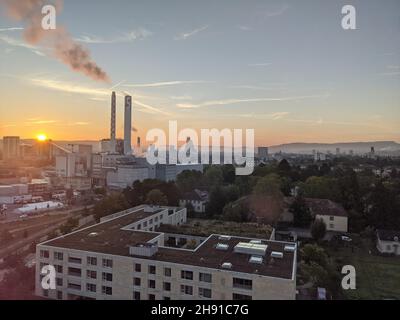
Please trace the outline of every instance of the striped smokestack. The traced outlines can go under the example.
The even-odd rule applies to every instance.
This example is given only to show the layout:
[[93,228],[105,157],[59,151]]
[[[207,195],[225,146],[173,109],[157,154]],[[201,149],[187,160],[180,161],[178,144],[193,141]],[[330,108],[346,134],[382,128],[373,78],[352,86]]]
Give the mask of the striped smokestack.
[[112,92],[111,103],[111,118],[110,137],[110,149],[111,153],[115,153],[116,151],[116,95],[114,91]]

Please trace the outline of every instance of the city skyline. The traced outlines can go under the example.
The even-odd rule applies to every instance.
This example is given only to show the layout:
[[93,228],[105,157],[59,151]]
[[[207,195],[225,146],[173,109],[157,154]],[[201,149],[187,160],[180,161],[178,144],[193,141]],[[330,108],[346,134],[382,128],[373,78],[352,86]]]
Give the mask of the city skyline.
[[251,2],[233,1],[208,4],[191,2],[173,1],[162,10],[156,10],[162,2],[140,3],[120,1],[115,4],[99,1],[95,4],[65,1],[63,10],[57,16],[57,23],[66,27],[73,38],[91,52],[93,58],[109,75],[111,83],[97,82],[73,71],[53,58],[46,47],[29,45],[22,38],[24,24],[10,19],[1,6],[0,25],[0,85],[2,89],[0,128],[0,136],[18,135],[24,138],[33,138],[42,133],[54,140],[98,140],[109,137],[110,105],[111,90],[117,91],[117,137],[123,137],[123,91],[132,95],[133,141],[140,135],[145,143],[146,131],[152,128],[167,129],[169,120],[177,120],[179,128],[255,128],[255,145],[272,145],[294,142],[323,142],[327,143],[389,140],[400,141],[399,120],[400,48],[397,40],[400,3],[388,0],[384,5],[374,0],[354,4],[357,11],[357,30],[343,30],[341,26],[341,3],[321,4],[316,1],[285,1]]

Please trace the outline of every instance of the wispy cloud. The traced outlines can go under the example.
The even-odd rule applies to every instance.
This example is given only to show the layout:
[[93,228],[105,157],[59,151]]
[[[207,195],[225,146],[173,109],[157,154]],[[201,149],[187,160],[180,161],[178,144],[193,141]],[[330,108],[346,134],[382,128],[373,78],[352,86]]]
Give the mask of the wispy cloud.
[[238,99],[232,99],[214,100],[208,101],[198,104],[191,104],[187,103],[177,104],[177,107],[184,109],[191,109],[212,106],[223,105],[227,105],[243,103],[266,102],[277,102],[292,101],[308,99],[326,98],[330,96],[327,92],[326,94],[318,95],[301,96],[291,97],[267,98],[260,98]]
[[266,67],[272,65],[272,63],[268,62],[264,63],[256,63],[248,64],[249,67]]
[[251,27],[243,25],[240,25],[238,26],[239,30],[244,31],[251,31],[252,29]]
[[163,82],[146,83],[142,84],[124,84],[123,86],[128,87],[143,88],[150,87],[154,87],[173,86],[177,85],[190,84],[207,83],[207,81],[167,81]]
[[86,34],[79,37],[74,40],[84,43],[91,44],[105,44],[126,43],[144,39],[152,35],[152,32],[142,28],[141,28],[127,32],[124,32],[109,38],[93,35]]
[[184,95],[180,96],[171,96],[170,99],[175,100],[192,100],[193,98],[191,96],[187,95]]
[[[246,114],[239,114],[238,117],[249,118],[266,119],[277,120],[282,119],[291,113],[289,112],[274,112],[276,113],[264,114],[258,114],[254,113]],[[233,116],[237,116],[238,115],[233,115]]]
[[265,16],[268,17],[274,17],[279,16],[285,13],[290,7],[288,4],[284,4],[280,6],[281,7],[266,10],[264,13]]
[[207,29],[208,29],[209,26],[207,25],[200,27],[189,32],[184,33],[180,33],[180,34],[174,37],[174,40],[185,40]]
[[110,91],[107,89],[87,87],[86,86],[78,85],[67,82],[49,79],[41,78],[32,78],[28,80],[34,85],[45,88],[53,90],[71,93],[83,94],[92,96],[92,98],[99,98],[111,95],[110,94]]
[[84,122],[80,121],[78,122],[74,122],[69,124],[69,126],[83,126],[90,125],[90,122]]
[[157,113],[170,116],[172,114],[161,109],[149,105],[137,100],[133,100],[133,103],[140,106],[145,109],[148,113],[155,114]]
[[7,28],[0,28],[0,32],[16,31],[23,30],[25,29],[21,27],[9,27]]
[[27,125],[37,125],[48,124],[52,124],[57,122],[57,120],[33,120],[32,122],[32,119],[28,119],[25,123]]
[[40,56],[45,56],[45,54],[41,51],[40,51],[38,47],[25,43],[15,38],[8,36],[4,34],[0,34],[0,40],[11,46],[15,47],[19,47],[27,49],[36,54]]

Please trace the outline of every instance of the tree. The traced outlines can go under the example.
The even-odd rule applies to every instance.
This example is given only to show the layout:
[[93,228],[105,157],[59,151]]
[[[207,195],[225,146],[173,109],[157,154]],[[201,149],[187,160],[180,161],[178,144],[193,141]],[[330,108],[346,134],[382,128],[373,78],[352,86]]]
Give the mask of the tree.
[[130,206],[125,197],[124,194],[118,193],[112,193],[96,204],[93,211],[96,219],[98,221],[103,217],[117,212],[122,211],[130,207]]
[[218,186],[222,184],[223,182],[223,174],[222,169],[218,166],[209,166],[206,170],[204,176],[207,186],[211,187],[212,186]]
[[323,267],[326,267],[328,263],[328,257],[325,252],[325,250],[321,247],[315,244],[306,244],[301,250],[301,257],[304,262],[308,264],[312,262],[314,262]]
[[223,178],[224,183],[230,184],[234,183],[236,177],[235,168],[232,164],[227,164],[222,166],[222,170]]
[[227,200],[224,192],[222,187],[218,186],[212,188],[209,197],[209,201],[206,207],[206,211],[207,215],[212,216],[218,216],[222,214],[223,209],[227,202]]
[[249,209],[247,205],[244,201],[237,201],[239,202],[230,203],[225,206],[223,210],[222,219],[227,221],[244,222],[248,222],[249,220]]
[[181,192],[186,192],[196,189],[194,188],[198,188],[202,185],[203,181],[203,175],[200,171],[194,170],[186,170],[182,172],[177,176],[176,183]]
[[294,226],[299,227],[309,227],[312,220],[311,212],[310,211],[303,196],[299,195],[295,197],[295,198],[289,209],[289,211],[294,214],[293,215],[294,221],[293,219]]
[[282,183],[282,179],[276,174],[270,174],[266,176],[259,179],[256,184],[254,188],[254,193],[258,195],[282,195],[281,191]]
[[291,172],[291,167],[289,163],[286,159],[284,159],[280,161],[278,165],[278,172],[283,176],[289,176]]
[[155,190],[152,190],[147,194],[146,201],[147,204],[164,206],[168,204],[168,200],[166,196],[158,189],[153,189]]
[[323,239],[326,233],[326,226],[325,222],[321,219],[317,219],[312,223],[311,228],[311,234],[314,240],[319,241]]

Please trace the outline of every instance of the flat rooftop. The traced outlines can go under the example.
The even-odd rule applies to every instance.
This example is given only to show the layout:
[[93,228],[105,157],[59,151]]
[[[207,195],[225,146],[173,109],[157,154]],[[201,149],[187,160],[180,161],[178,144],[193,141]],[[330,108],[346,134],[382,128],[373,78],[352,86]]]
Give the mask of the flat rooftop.
[[[232,236],[222,238],[218,235],[211,235],[193,250],[160,246],[155,254],[149,257],[129,254],[129,247],[149,242],[162,233],[156,232],[139,231],[122,229],[128,225],[153,215],[157,212],[146,212],[140,209],[115,218],[43,243],[41,245],[99,253],[124,256],[142,259],[159,261],[182,264],[197,267],[202,267],[237,272],[255,274],[292,280],[295,256],[295,252],[284,251],[285,245],[293,245],[293,243],[265,240],[261,243],[267,245],[267,251],[262,255],[263,259],[261,264],[248,262],[252,254],[234,252],[234,247],[240,242],[250,242],[253,238],[247,238]],[[271,258],[271,251],[283,252],[283,258]],[[221,250],[216,248],[217,244],[225,244],[225,249]],[[231,268],[227,269],[221,266],[225,263],[231,263]]]

